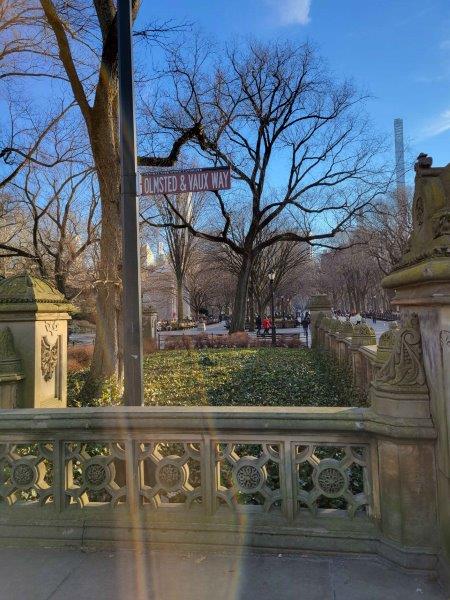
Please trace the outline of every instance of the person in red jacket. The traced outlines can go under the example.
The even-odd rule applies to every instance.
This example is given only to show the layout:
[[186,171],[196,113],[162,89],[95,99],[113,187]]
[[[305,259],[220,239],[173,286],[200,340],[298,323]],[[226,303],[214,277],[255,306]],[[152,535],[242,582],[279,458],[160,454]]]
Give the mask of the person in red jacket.
[[269,334],[269,330],[271,329],[272,325],[270,320],[267,316],[263,319],[262,326],[264,331],[263,332],[264,335]]

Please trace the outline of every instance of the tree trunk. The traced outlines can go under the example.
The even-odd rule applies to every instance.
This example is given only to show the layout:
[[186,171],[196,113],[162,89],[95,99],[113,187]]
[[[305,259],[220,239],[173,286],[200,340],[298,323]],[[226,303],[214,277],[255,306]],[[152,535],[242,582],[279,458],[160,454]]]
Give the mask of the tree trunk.
[[233,333],[245,330],[245,326],[246,304],[250,277],[253,261],[252,255],[243,255],[242,260],[241,268],[238,276],[234,300],[232,316],[230,329],[230,333]]
[[56,269],[55,280],[56,288],[66,297],[64,298],[68,298],[67,293],[67,288],[66,283],[67,275],[66,273],[62,273],[57,270]]
[[255,330],[255,300],[253,290],[251,285],[249,292],[249,316],[248,314],[249,320],[249,332],[254,332]]
[[91,142],[98,178],[102,212],[100,244],[100,254],[96,285],[97,291],[96,306],[97,310],[95,347],[89,377],[91,385],[114,376],[120,382],[123,375],[123,362],[121,338],[122,317],[121,312],[122,276],[122,248],[120,198],[120,178],[117,121],[117,101],[114,96],[100,112],[104,118],[98,117],[94,131],[91,131]]
[[177,319],[180,323],[184,318],[184,298],[183,289],[184,291],[183,278],[178,276],[176,281],[177,285]]

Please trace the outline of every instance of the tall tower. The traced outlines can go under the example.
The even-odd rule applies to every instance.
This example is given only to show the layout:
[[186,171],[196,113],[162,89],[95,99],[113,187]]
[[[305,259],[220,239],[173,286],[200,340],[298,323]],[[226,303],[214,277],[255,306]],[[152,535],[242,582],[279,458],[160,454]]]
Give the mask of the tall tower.
[[398,192],[405,189],[405,170],[404,149],[403,126],[403,119],[399,118],[394,120],[395,148],[396,178],[397,190]]

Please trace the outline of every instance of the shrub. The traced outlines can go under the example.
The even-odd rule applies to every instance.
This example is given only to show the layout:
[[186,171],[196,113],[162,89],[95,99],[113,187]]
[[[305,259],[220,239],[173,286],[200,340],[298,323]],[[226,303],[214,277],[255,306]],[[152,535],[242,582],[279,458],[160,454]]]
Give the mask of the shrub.
[[79,345],[79,346],[68,347],[68,357],[67,368],[69,372],[76,372],[85,369],[89,367],[92,359],[93,351],[93,345]]
[[247,333],[243,332],[236,332],[228,336],[229,344],[226,345],[226,347],[247,348],[251,346],[251,341],[250,337]]
[[143,353],[146,354],[151,354],[157,351],[158,351],[157,341],[155,339],[147,338],[144,337],[143,344]]
[[105,406],[120,405],[122,402],[122,389],[115,378],[111,378],[103,382],[93,381],[88,382],[88,370],[69,373],[67,389],[67,404],[71,407],[98,406]]
[[165,349],[170,350],[177,350],[184,349],[189,350],[193,348],[194,346],[192,339],[192,336],[187,336],[183,334],[179,336],[170,336],[165,339]]

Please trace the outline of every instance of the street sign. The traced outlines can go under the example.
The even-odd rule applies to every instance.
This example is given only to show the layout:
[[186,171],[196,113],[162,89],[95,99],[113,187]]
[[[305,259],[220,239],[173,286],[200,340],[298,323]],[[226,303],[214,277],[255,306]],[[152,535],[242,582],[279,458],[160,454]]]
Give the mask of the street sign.
[[230,189],[231,185],[231,173],[229,167],[202,168],[201,169],[161,171],[157,172],[146,172],[141,174],[141,195],[178,194],[193,192],[199,192]]

